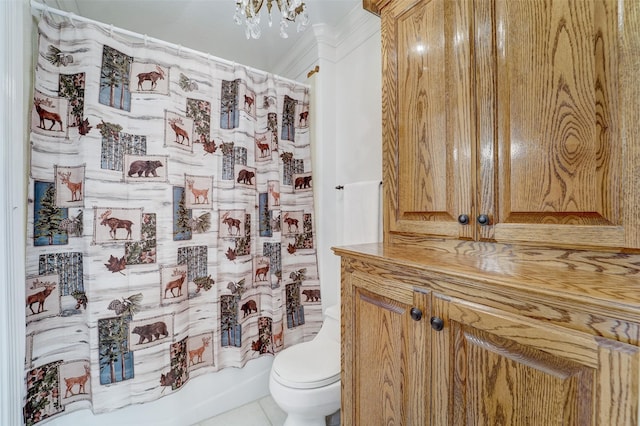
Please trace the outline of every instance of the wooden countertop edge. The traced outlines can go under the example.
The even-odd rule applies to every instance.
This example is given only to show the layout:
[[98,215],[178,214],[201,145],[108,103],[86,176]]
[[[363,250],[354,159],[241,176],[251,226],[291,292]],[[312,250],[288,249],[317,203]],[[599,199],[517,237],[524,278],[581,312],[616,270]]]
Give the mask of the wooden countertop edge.
[[457,282],[474,281],[493,287],[499,286],[510,292],[532,295],[579,305],[584,304],[607,309],[613,309],[621,314],[640,320],[640,278],[593,272],[569,270],[515,259],[506,260],[498,256],[448,253],[438,249],[432,249],[427,246],[422,247],[377,243],[360,245],[331,247],[335,254],[342,257],[358,259],[366,262],[387,263],[423,271],[429,274],[455,278]]

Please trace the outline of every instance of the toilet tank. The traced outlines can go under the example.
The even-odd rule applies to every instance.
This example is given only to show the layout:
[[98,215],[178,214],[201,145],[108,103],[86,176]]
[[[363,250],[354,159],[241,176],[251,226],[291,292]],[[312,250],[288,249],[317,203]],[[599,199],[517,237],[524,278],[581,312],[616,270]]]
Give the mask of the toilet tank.
[[330,339],[335,341],[340,342],[340,305],[332,305],[325,310],[323,324],[315,339]]

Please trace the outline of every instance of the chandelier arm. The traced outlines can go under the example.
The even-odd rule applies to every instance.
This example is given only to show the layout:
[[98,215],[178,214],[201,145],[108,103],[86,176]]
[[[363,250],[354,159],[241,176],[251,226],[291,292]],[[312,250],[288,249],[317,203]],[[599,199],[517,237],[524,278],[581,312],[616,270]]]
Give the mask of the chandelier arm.
[[259,13],[263,5],[264,1],[265,0],[250,0],[247,2],[246,11],[246,15],[247,17],[252,16],[258,16]]
[[280,28],[280,34],[282,38],[287,38],[286,32],[287,22],[295,22],[298,17],[302,17],[302,22],[298,22],[298,32],[304,29],[308,23],[308,18],[305,4],[302,0],[235,0],[236,6],[236,13],[234,17],[235,22],[241,25],[241,13],[245,16],[246,34],[247,38],[259,38],[261,33],[260,28],[260,12],[265,2],[266,1],[269,20],[269,26],[271,26],[271,14],[273,6],[273,2],[275,2],[282,16]]

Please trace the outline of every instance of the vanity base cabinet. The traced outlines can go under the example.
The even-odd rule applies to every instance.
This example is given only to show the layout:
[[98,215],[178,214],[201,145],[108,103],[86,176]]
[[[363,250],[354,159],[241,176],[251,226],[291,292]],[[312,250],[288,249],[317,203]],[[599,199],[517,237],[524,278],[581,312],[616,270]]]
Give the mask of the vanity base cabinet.
[[360,274],[354,274],[343,277],[349,284],[344,287],[342,295],[343,319],[343,342],[350,342],[343,346],[343,371],[342,386],[343,404],[341,416],[344,425],[402,424],[411,425],[423,424],[429,413],[428,378],[428,367],[430,363],[429,333],[422,323],[411,318],[411,308],[429,303],[428,295],[414,292],[411,288],[400,284],[392,287]]
[[[498,276],[493,284],[483,270],[478,270],[476,276],[464,279],[454,270],[450,278],[440,270],[433,273],[428,258],[423,261],[402,254],[416,251],[396,249],[393,256],[382,256],[385,249],[360,252],[337,247],[336,251],[342,258],[342,417],[344,425],[559,425],[637,425],[640,352],[638,345],[638,319],[616,314],[598,294],[590,294],[594,304],[572,311],[572,301],[563,306],[558,300],[574,298],[577,294],[552,293],[551,288],[531,288],[526,282],[519,286],[511,276]],[[565,285],[571,274],[563,272],[559,285]]]
[[637,425],[637,401],[627,401],[627,392],[637,387],[639,352],[637,347],[545,324],[539,321],[460,301],[449,301],[441,297],[435,297],[433,314],[443,319],[446,328],[433,334],[432,352],[439,362],[432,364],[433,380],[432,425],[543,425],[547,426],[586,425]]

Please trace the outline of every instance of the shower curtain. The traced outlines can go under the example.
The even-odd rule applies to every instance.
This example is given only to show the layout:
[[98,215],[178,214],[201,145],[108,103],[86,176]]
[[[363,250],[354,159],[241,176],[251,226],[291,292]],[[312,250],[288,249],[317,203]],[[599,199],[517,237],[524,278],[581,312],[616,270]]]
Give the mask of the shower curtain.
[[30,162],[26,286],[27,357],[25,368],[25,424],[32,424],[83,407],[98,413],[153,400],[177,391],[193,377],[231,367],[240,367],[258,356],[272,356],[285,347],[310,339],[321,327],[321,299],[316,258],[309,134],[309,86],[162,43],[122,36],[108,27],[85,21],[56,22],[45,14],[38,26],[38,45],[30,125]]

